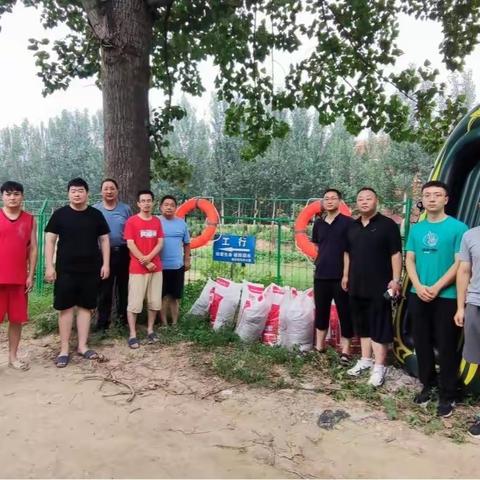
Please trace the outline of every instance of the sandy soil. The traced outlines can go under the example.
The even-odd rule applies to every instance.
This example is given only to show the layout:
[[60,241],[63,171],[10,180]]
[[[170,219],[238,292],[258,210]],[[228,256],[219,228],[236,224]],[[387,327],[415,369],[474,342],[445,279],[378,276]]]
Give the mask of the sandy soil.
[[[274,391],[229,384],[218,378],[205,376],[200,369],[192,367],[188,346],[163,347],[146,346],[135,352],[113,341],[101,349],[111,360],[103,364],[87,362],[76,356],[65,370],[56,369],[52,362],[57,346],[56,339],[51,337],[23,342],[22,352],[32,364],[31,370],[24,373],[7,369],[5,333],[3,328],[0,334],[0,429],[2,435],[0,454],[0,477],[128,478],[183,477],[215,478],[404,477],[480,477],[479,443],[455,444],[441,436],[428,437],[400,422],[388,421],[383,413],[370,410],[360,402],[336,402],[328,396],[306,390],[294,391],[289,389]],[[324,409],[345,409],[351,416],[329,431],[317,427],[317,418]],[[122,381],[125,385],[101,380],[105,377]],[[136,395],[132,400],[130,386],[135,389]]]

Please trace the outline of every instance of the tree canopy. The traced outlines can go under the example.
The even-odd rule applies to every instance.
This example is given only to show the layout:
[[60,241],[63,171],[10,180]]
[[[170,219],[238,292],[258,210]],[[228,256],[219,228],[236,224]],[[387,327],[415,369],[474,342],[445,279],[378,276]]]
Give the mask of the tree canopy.
[[[398,49],[399,16],[405,14],[442,23],[443,39],[439,47],[446,67],[453,71],[462,68],[465,57],[472,52],[478,42],[480,30],[480,0],[257,0],[18,0],[40,10],[43,27],[52,28],[60,24],[68,26],[70,31],[65,37],[50,44],[47,39],[31,39],[30,43],[43,81],[45,94],[67,88],[72,78],[95,77],[103,89],[107,66],[119,67],[125,59],[141,55],[148,48],[149,85],[165,92],[165,104],[152,109],[148,122],[150,139],[157,148],[157,160],[164,169],[176,160],[165,152],[173,122],[183,117],[185,110],[171,101],[175,88],[192,95],[201,95],[205,89],[198,68],[203,61],[212,61],[216,96],[227,105],[224,118],[226,133],[242,138],[240,147],[242,158],[251,159],[264,152],[274,137],[284,137],[290,128],[280,113],[300,107],[316,109],[319,124],[329,125],[342,118],[347,131],[355,135],[365,128],[388,133],[394,140],[421,141],[431,150],[437,149],[453,125],[465,111],[462,97],[449,97],[445,83],[437,82],[438,72],[427,60],[420,66],[397,71],[395,65],[402,52]],[[274,66],[275,56],[288,54],[292,64],[280,79]],[[142,31],[149,30],[146,42],[140,41],[139,36],[125,34],[125,22],[138,22]],[[0,14],[10,11],[17,0],[0,0]],[[177,173],[181,172],[183,164],[176,162]],[[301,47],[308,43],[307,54]]]

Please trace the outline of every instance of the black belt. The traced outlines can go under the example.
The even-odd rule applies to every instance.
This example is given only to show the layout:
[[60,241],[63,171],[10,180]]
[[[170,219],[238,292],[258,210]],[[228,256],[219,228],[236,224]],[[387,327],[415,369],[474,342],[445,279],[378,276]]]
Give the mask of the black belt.
[[123,246],[116,246],[110,247],[111,251],[118,252],[127,248],[126,245],[121,245]]

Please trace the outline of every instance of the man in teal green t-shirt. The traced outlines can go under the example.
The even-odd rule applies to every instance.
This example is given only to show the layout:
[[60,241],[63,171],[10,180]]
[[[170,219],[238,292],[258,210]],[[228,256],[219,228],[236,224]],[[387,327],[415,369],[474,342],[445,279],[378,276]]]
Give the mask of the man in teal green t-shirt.
[[[456,311],[456,295],[455,278],[459,263],[458,256],[462,237],[468,228],[465,224],[445,214],[445,207],[448,202],[448,190],[445,183],[438,181],[431,181],[422,186],[422,202],[426,212],[426,218],[413,226],[410,232],[406,247],[406,268],[412,284],[408,306],[412,321],[412,330],[419,371],[419,378],[424,388],[413,398],[416,404],[425,404],[431,399],[432,389],[438,385],[439,389],[439,399],[437,414],[445,418],[452,414],[458,392],[458,372],[461,358],[459,344],[461,329],[456,326],[453,319]],[[434,347],[438,352],[438,360],[440,371],[437,379],[435,364]]]

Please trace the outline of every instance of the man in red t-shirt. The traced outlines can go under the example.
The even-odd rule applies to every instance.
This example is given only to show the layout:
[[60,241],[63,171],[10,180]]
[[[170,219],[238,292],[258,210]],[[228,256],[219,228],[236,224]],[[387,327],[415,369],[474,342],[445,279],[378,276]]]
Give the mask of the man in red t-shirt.
[[0,190],[4,207],[0,211],[0,324],[7,315],[9,322],[8,336],[9,340],[9,366],[18,370],[28,370],[29,366],[27,362],[17,359],[17,353],[23,324],[28,321],[28,305],[27,294],[32,288],[37,256],[37,244],[35,220],[32,215],[22,210],[22,206],[24,198],[23,187],[19,182],[7,181],[1,185]]
[[158,340],[153,329],[156,316],[161,309],[162,301],[162,266],[159,254],[162,248],[164,235],[160,220],[152,215],[154,195],[150,190],[141,190],[137,196],[137,205],[140,210],[138,214],[130,217],[125,224],[124,236],[130,253],[129,280],[127,315],[130,332],[128,342],[129,347],[135,349],[140,347],[136,333],[136,317],[142,310],[145,297],[147,298],[148,312],[147,337],[149,342],[152,343]]

